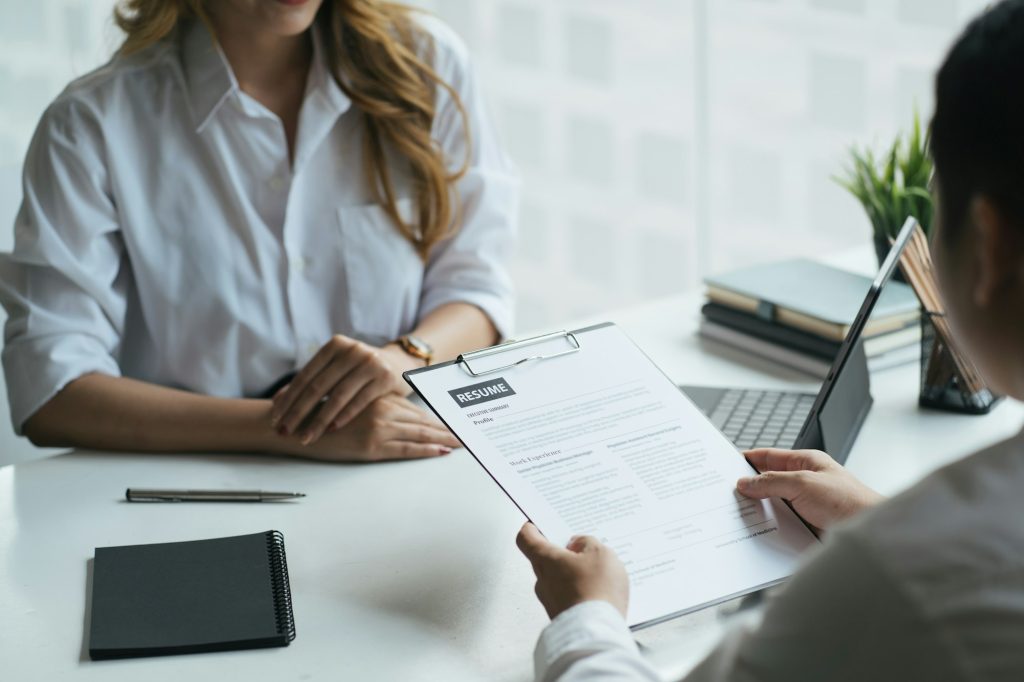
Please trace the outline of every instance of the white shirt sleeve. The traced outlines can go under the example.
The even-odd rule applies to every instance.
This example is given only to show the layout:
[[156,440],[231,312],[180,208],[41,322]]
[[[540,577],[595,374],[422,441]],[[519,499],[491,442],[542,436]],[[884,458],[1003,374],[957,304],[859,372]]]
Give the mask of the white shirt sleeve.
[[[911,586],[901,584],[872,553],[870,546],[849,533],[841,532],[769,602],[759,627],[734,630],[685,678],[685,682],[791,682],[795,680],[828,680],[835,682],[926,680],[933,682],[961,682],[970,678],[937,627],[914,597]],[[542,634],[535,659],[537,680],[543,682],[588,680],[645,681],[658,679],[639,654],[620,615],[611,607],[599,610],[584,603],[558,616]]]
[[640,655],[636,644],[620,613],[610,603],[603,601],[589,601],[577,605],[559,614],[543,632],[535,650],[534,659],[537,682],[627,681],[657,682],[661,679]]
[[126,279],[131,275],[124,262],[116,209],[110,194],[99,125],[84,107],[66,99],[58,99],[43,116],[28,151],[23,176],[23,202],[15,222],[15,246],[11,254],[0,254],[0,298],[8,313],[2,358],[8,386],[14,429],[20,434],[25,421],[69,382],[89,372],[120,375],[116,357],[126,309]]
[[514,299],[512,281],[504,263],[510,259],[518,220],[519,182],[514,167],[503,151],[488,115],[465,48],[451,30],[439,22],[424,18],[437,42],[436,71],[459,96],[467,116],[465,122],[447,91],[438,89],[438,108],[433,132],[447,158],[450,170],[457,170],[466,159],[465,126],[469,125],[470,143],[467,172],[457,183],[459,228],[453,237],[443,240],[434,248],[426,267],[420,305],[420,317],[447,303],[464,302],[478,306],[492,321],[503,339],[512,332]]

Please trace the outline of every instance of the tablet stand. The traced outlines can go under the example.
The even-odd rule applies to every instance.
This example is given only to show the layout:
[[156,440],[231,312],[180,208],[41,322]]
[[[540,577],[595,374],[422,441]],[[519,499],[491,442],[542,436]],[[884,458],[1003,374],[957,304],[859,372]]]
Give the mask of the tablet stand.
[[900,266],[905,276],[921,303],[921,362],[919,406],[969,414],[986,414],[998,400],[991,391],[972,360],[959,347],[946,317],[932,262],[927,237],[919,225],[915,225],[912,237],[900,256]]
[[919,406],[969,414],[987,414],[1000,399],[991,392],[986,385],[972,390],[959,372],[953,355],[955,351],[948,347],[937,332],[932,318],[943,314],[931,311],[922,311],[921,322],[922,333],[921,346],[921,361]]

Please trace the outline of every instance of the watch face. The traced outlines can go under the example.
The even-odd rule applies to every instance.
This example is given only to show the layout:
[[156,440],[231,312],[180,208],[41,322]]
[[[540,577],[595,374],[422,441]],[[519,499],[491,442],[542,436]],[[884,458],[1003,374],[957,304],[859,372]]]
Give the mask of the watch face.
[[423,355],[428,356],[432,353],[431,347],[421,340],[414,336],[405,336],[406,340],[410,346]]

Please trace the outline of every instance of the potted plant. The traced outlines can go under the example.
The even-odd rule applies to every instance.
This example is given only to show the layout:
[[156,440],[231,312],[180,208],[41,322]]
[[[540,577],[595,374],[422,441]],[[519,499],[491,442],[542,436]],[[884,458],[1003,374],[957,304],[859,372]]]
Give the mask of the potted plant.
[[930,235],[934,205],[929,189],[932,172],[932,162],[929,150],[929,135],[922,133],[919,116],[915,111],[912,130],[909,136],[899,135],[889,150],[882,157],[876,157],[870,149],[860,150],[854,146],[850,153],[852,163],[843,176],[833,178],[858,199],[872,223],[874,245],[880,265],[889,251],[891,242],[896,236],[908,216],[914,216],[926,234]]

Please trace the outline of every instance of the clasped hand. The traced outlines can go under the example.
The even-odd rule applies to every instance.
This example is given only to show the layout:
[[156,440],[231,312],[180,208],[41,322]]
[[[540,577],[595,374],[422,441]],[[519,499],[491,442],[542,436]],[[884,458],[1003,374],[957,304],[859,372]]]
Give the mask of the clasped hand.
[[388,394],[407,395],[409,390],[399,380],[399,367],[392,367],[393,361],[384,350],[341,335],[334,335],[274,398],[270,422],[284,436],[296,434],[304,446],[316,442],[325,432],[340,430],[376,399]]
[[314,458],[370,460],[423,457],[447,453],[460,444],[440,421],[411,404],[405,397],[410,391],[400,378],[400,372],[423,365],[396,346],[378,348],[341,335],[336,335],[322,347],[294,378],[273,397],[269,420],[281,436],[295,436],[301,448],[289,446],[289,452]]
[[[796,451],[760,448],[744,454],[760,474],[737,481],[737,490],[745,496],[755,499],[778,497],[788,500],[800,516],[820,532],[884,499],[880,495],[863,484],[825,453],[811,450]],[[531,563],[537,579],[535,592],[551,618],[579,603],[592,600],[608,601],[625,616],[628,604],[629,581],[625,568],[612,550],[590,536],[573,538],[565,549],[546,540],[532,523],[525,523],[517,537],[517,545]]]

